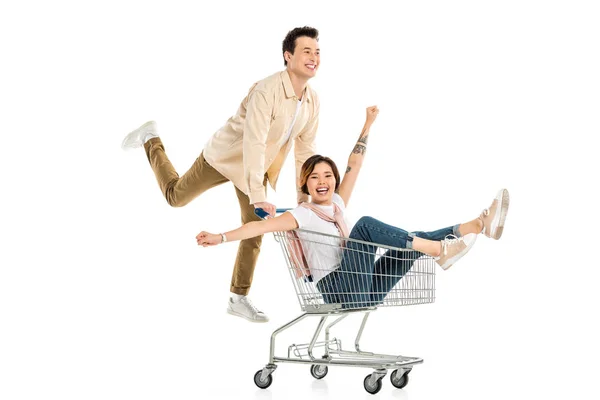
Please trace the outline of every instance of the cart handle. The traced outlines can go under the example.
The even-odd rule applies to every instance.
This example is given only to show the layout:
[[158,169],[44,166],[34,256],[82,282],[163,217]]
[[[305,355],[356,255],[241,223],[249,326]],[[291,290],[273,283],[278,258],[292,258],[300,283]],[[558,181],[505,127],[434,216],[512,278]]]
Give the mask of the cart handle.
[[[254,211],[257,216],[263,219],[265,219],[270,216],[264,209],[260,208],[256,208]],[[281,214],[292,209],[293,208],[277,208],[276,210],[276,214]]]

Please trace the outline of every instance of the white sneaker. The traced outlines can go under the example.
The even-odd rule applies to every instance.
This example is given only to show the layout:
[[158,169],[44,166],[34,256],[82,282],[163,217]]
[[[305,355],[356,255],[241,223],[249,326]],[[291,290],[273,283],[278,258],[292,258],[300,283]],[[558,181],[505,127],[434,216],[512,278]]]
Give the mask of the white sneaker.
[[265,322],[269,321],[269,318],[255,307],[247,296],[243,296],[238,302],[234,302],[230,297],[228,304],[227,312],[232,315],[238,316],[246,319],[252,322]]
[[477,234],[471,233],[457,239],[454,235],[449,235],[441,242],[442,248],[440,256],[434,260],[445,270],[449,268],[457,261],[468,252],[475,242],[477,238]]
[[127,135],[124,139],[121,146],[125,150],[132,149],[141,147],[148,140],[154,137],[158,137],[156,125],[155,121],[149,121],[144,124],[138,128]]

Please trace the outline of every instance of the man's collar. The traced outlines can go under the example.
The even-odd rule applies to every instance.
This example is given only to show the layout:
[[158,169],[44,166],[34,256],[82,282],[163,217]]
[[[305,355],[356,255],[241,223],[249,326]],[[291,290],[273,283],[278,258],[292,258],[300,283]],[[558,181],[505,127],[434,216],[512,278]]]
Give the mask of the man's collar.
[[[282,71],[282,79],[286,98],[291,98],[296,96],[288,71],[286,70]],[[312,100],[308,84],[307,84],[304,91],[303,99],[310,103]]]

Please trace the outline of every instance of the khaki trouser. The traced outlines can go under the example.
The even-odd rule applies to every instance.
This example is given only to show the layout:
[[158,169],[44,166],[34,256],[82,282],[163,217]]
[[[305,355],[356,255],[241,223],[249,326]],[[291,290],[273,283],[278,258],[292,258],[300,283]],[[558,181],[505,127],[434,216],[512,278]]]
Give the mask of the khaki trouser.
[[[148,159],[157,179],[159,186],[169,205],[176,207],[184,206],[207,190],[218,185],[230,181],[205,161],[202,153],[195,161],[189,170],[180,178],[167,156],[160,138],[152,138],[144,144]],[[230,291],[240,295],[247,295],[251,285],[254,271],[262,242],[262,236],[242,240],[239,245],[232,276]],[[242,224],[255,220],[261,220],[254,213],[254,206],[250,204],[248,196],[235,187],[236,192],[240,206]],[[266,190],[266,176],[265,178],[265,192]]]

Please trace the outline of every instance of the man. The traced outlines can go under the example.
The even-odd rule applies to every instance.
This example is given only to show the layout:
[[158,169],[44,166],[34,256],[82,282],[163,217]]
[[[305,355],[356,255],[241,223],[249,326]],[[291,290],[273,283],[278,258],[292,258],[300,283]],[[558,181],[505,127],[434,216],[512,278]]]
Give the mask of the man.
[[[301,165],[316,151],[315,139],[319,115],[319,101],[317,95],[308,85],[308,81],[315,76],[320,62],[320,50],[318,44],[318,30],[310,27],[302,27],[291,30],[284,39],[282,47],[285,69],[254,84],[236,113],[212,136],[199,156],[189,170],[180,178],[167,156],[163,144],[158,136],[155,122],[151,120],[126,136],[122,144],[123,149],[137,148],[143,146],[162,192],[170,206],[177,207],[184,206],[210,188],[229,181],[234,184],[240,206],[242,223],[260,219],[254,213],[255,208],[261,208],[273,215],[277,208],[266,200],[266,186],[267,180],[275,191],[279,172],[294,142],[298,203],[306,201],[308,197],[299,190]],[[254,306],[247,296],[249,291],[262,240],[261,236],[240,242],[232,276],[227,313],[245,318],[253,322],[266,322],[269,318]]]

